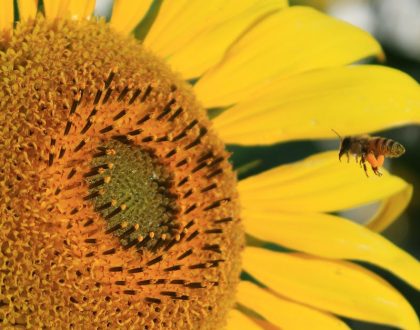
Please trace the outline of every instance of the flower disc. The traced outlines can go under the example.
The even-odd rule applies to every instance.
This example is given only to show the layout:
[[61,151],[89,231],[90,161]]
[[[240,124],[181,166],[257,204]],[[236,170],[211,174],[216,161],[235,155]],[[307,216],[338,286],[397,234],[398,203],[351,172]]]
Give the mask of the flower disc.
[[233,302],[240,271],[240,252],[243,245],[243,231],[238,219],[239,210],[236,193],[236,180],[223,144],[212,131],[210,123],[188,85],[133,39],[116,34],[105,23],[58,20],[52,22],[39,19],[18,25],[12,36],[7,34],[0,37],[1,73],[8,77],[0,81],[1,122],[3,126],[0,135],[2,145],[0,157],[3,164],[0,174],[1,191],[0,264],[0,325],[55,329],[82,328],[88,324],[95,329],[111,328],[220,329]]

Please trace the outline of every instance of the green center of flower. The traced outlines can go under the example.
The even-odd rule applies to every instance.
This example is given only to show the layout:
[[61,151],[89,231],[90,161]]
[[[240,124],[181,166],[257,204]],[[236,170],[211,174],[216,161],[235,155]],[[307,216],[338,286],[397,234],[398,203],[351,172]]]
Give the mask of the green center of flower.
[[113,141],[99,148],[99,151],[92,160],[90,172],[86,173],[86,179],[89,185],[89,197],[93,200],[95,211],[99,212],[107,222],[107,232],[118,236],[122,244],[126,248],[135,245],[153,247],[157,239],[165,240],[173,234],[175,225],[172,221],[176,212],[173,197],[167,192],[172,185],[172,180],[170,175],[151,152],[135,146]]

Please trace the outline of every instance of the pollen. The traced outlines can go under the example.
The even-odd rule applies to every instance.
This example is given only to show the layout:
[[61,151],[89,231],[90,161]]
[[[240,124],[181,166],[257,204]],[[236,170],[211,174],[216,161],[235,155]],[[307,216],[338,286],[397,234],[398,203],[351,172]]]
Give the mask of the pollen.
[[46,20],[39,18],[18,24],[13,32],[0,34],[0,122],[0,161],[0,328],[79,329],[89,326],[93,329],[221,329],[234,302],[234,294],[240,272],[240,253],[244,243],[243,229],[239,219],[239,205],[236,190],[236,179],[223,144],[213,131],[211,124],[188,84],[183,81],[162,62],[131,37],[119,35],[101,21]]

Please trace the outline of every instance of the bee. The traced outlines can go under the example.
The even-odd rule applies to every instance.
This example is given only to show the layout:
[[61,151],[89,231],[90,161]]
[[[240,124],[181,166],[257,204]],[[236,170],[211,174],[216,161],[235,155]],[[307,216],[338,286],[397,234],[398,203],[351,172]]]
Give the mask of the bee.
[[368,177],[366,162],[370,164],[375,175],[380,176],[383,174],[378,170],[384,164],[385,157],[394,158],[399,157],[405,153],[405,149],[402,144],[394,140],[382,137],[365,135],[346,136],[343,138],[334,130],[332,130],[340,139],[339,161],[345,153],[349,162],[349,154],[353,154],[358,162],[360,156],[360,166],[363,166],[366,176]]

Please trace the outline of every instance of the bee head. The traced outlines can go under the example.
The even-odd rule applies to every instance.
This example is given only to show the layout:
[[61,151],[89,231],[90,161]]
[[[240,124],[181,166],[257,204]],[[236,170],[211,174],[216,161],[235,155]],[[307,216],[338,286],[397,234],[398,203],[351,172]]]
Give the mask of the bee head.
[[344,137],[341,141],[339,155],[339,159],[341,159],[342,155],[348,153],[351,147],[351,138],[349,137]]
[[341,160],[342,155],[346,153],[350,150],[351,146],[351,139],[350,137],[346,137],[342,138],[342,136],[337,132],[333,129],[330,129],[339,137],[340,141],[340,147],[339,156],[339,160]]

